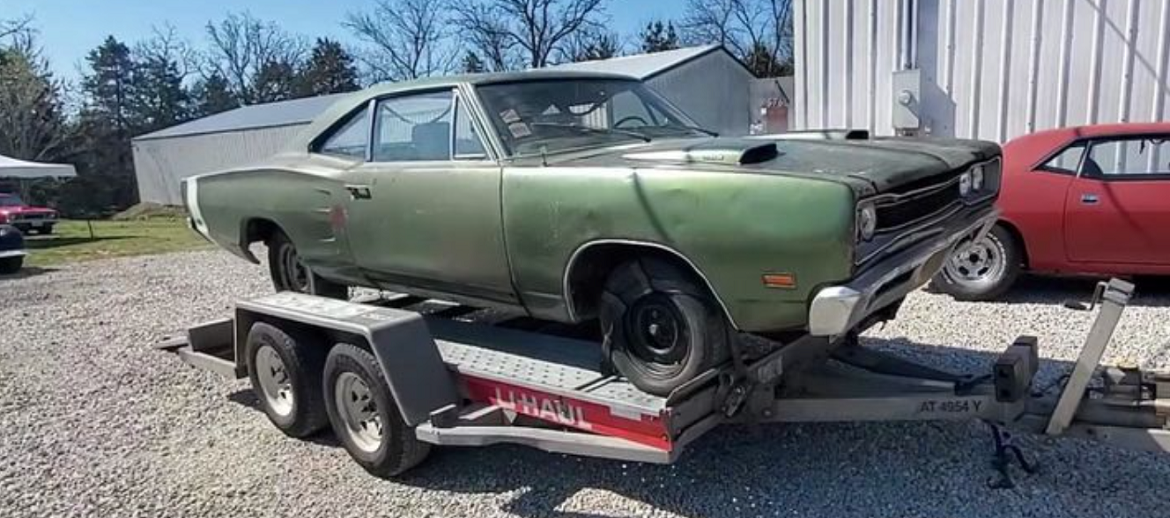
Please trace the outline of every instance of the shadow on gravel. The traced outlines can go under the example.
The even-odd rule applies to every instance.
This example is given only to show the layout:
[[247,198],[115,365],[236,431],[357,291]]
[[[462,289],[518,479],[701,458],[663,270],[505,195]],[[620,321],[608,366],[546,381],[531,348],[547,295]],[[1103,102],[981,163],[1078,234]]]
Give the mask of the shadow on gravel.
[[[261,414],[263,414],[258,398],[250,388],[239,390],[228,395],[227,399],[232,402]],[[325,446],[340,448],[342,445],[331,432],[326,431],[304,439],[309,442]]]
[[0,282],[8,280],[16,280],[34,277],[55,271],[53,268],[29,267],[22,267],[17,273],[8,275],[0,275]]
[[[615,494],[658,511],[689,517],[779,515],[842,517],[861,516],[955,516],[972,517],[1101,515],[1118,516],[1158,516],[1165,512],[1165,489],[1170,486],[1170,464],[1165,456],[1124,450],[1071,439],[1052,439],[1024,434],[1016,437],[1028,457],[1041,463],[1040,473],[1028,476],[1016,471],[1016,490],[993,490],[986,485],[996,474],[991,465],[993,451],[989,429],[979,422],[908,422],[900,423],[830,423],[720,427],[693,445],[674,466],[661,466],[551,454],[517,446],[435,449],[427,461],[400,479],[387,483],[502,500],[499,511],[525,517],[589,518],[633,513],[628,504],[619,511],[595,507],[615,502],[606,495]],[[995,354],[896,340],[864,338],[865,345],[894,352],[932,366],[976,374],[990,372]],[[1070,362],[1045,360],[1039,377],[1055,380],[1072,367]],[[230,401],[259,411],[257,399],[249,390],[229,394]],[[329,432],[309,440],[319,444],[339,446]],[[1038,379],[1036,387],[1049,386]]]
[[[1023,275],[1002,299],[990,303],[1022,303],[1059,305],[1069,301],[1089,303],[1097,283],[1102,279],[1082,277]],[[1130,306],[1159,307],[1170,307],[1170,277],[1143,277],[1135,278],[1136,295],[1130,302]],[[930,288],[933,294],[939,291]]]

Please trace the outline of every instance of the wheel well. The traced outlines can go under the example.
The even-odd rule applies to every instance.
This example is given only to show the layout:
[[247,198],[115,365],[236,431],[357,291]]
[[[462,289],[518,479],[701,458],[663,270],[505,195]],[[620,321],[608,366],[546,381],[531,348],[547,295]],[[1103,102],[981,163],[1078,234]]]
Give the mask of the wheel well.
[[[581,251],[572,259],[566,276],[567,300],[571,305],[572,315],[578,320],[588,320],[597,316],[598,305],[605,282],[612,271],[622,264],[632,259],[652,257],[674,265],[691,277],[696,284],[706,290],[722,305],[718,298],[707,281],[692,263],[676,252],[650,245],[631,243],[604,243],[589,246]],[[725,307],[721,307],[728,319],[731,323],[731,318]]]
[[1026,243],[1019,229],[1009,222],[1001,219],[996,225],[1007,231],[1014,241],[1020,253],[1021,261],[1025,269],[1029,267],[1029,258]]
[[253,218],[246,222],[242,236],[242,244],[247,245],[257,242],[265,242],[278,232],[284,232],[279,226],[270,220],[259,218]]

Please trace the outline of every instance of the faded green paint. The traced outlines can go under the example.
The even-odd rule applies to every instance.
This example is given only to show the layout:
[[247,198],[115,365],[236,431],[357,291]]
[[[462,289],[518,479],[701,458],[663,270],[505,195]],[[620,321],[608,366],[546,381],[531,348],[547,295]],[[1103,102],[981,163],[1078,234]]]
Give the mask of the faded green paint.
[[[289,235],[310,267],[328,279],[349,284],[390,288],[462,301],[522,308],[540,318],[571,320],[564,285],[571,259],[583,246],[602,241],[645,243],[670,249],[694,265],[711,286],[736,325],[745,331],[770,331],[805,327],[809,300],[819,286],[848,281],[855,273],[855,213],[858,200],[916,181],[953,177],[966,165],[998,156],[998,146],[980,142],[880,140],[862,142],[704,138],[661,140],[538,157],[506,159],[491,139],[488,159],[471,161],[367,163],[308,153],[312,141],[375,97],[436,88],[456,88],[473,100],[475,83],[530,78],[599,76],[543,73],[446,79],[376,89],[345,98],[314,124],[284,153],[264,165],[190,179],[184,194],[212,241],[251,260],[247,250],[249,221],[271,221]],[[763,273],[794,273],[799,287],[789,290],[764,288]],[[352,196],[346,187],[368,188],[369,198]],[[980,202],[989,213],[992,199]]]

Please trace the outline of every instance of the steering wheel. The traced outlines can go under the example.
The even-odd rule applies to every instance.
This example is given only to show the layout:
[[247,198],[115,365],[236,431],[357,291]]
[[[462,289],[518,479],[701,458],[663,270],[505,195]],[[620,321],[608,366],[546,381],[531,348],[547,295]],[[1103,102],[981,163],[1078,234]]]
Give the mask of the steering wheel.
[[622,118],[615,123],[613,127],[616,128],[621,128],[624,124],[628,122],[635,121],[640,122],[642,126],[649,126],[648,122],[643,118],[639,116],[635,115],[631,115]]

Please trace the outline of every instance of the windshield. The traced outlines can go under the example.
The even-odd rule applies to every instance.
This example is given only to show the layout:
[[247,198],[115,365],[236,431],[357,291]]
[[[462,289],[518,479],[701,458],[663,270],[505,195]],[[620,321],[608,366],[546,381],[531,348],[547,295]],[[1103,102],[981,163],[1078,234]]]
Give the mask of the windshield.
[[12,195],[0,195],[0,207],[19,207],[24,205],[21,199],[16,196]]
[[476,88],[488,116],[500,136],[508,154],[512,156],[529,155],[666,138],[702,136],[712,133],[696,127],[695,123],[637,80],[613,79],[555,79],[483,85]]

